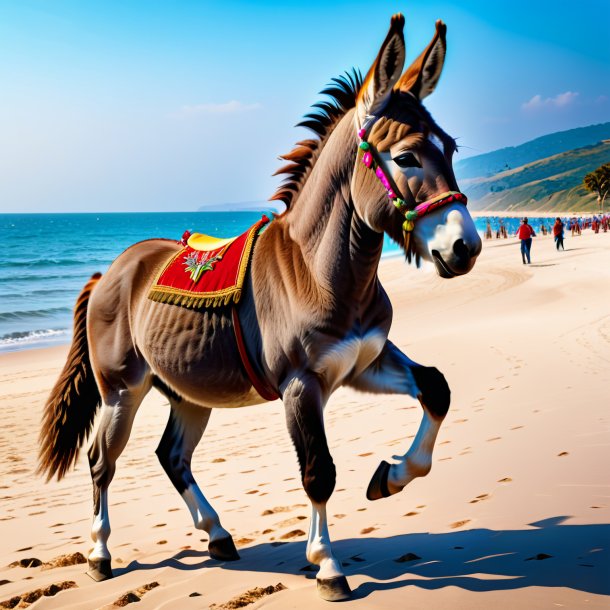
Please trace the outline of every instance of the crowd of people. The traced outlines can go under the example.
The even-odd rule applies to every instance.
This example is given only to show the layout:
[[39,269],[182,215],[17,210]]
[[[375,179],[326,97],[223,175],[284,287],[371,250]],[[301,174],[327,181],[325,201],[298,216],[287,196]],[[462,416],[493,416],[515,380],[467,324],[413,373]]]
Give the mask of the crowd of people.
[[[606,232],[610,229],[610,214],[601,214],[584,217],[556,217],[552,225],[548,219],[540,219],[538,224],[541,235],[552,234],[557,250],[564,250],[564,239],[566,231],[572,232],[570,236],[581,235],[583,230],[590,229],[595,233]],[[527,217],[523,217],[514,235],[520,240],[521,246],[520,250],[523,264],[531,264],[531,254],[532,238],[537,235]],[[499,223],[495,228],[495,239],[509,238],[509,232],[503,219],[499,219]],[[494,234],[492,230],[491,221],[487,219],[485,234],[485,239],[493,239]]]

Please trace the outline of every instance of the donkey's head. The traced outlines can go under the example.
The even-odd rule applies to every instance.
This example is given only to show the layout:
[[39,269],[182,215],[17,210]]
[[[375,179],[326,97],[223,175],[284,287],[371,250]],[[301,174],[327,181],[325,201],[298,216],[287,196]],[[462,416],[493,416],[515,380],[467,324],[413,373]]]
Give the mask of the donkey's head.
[[403,33],[404,17],[399,14],[392,17],[389,31],[373,64],[367,74],[357,99],[355,117],[360,148],[351,187],[354,204],[359,215],[374,230],[386,232],[393,239],[404,246],[407,256],[433,261],[440,276],[448,279],[469,272],[481,250],[481,241],[466,205],[466,197],[459,192],[452,166],[452,156],[456,149],[455,141],[439,127],[420,102],[434,90],[441,74],[446,50],[446,25],[437,20],[435,34],[429,45],[404,73],[405,47]]

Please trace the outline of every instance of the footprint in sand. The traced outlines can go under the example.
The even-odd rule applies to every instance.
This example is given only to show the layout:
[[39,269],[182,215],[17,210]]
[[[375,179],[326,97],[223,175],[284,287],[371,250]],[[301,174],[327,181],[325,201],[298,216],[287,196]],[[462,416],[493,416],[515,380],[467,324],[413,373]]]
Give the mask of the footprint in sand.
[[127,592],[117,599],[113,604],[114,606],[123,607],[131,603],[140,602],[142,597],[149,591],[161,585],[155,581],[144,585],[136,590]]
[[42,564],[42,568],[43,570],[55,568],[60,567],[65,567],[69,566],[82,564],[87,563],[87,560],[83,554],[79,552],[74,553],[61,555],[50,560]]
[[240,547],[249,544],[255,540],[252,538],[243,537],[236,540],[235,539],[235,544]]
[[497,436],[499,437],[494,437],[487,439],[487,442],[491,442],[499,440],[501,440],[502,437]]
[[474,499],[469,502],[469,503],[473,504],[487,499],[491,496],[489,494],[485,493],[480,495],[479,495]]
[[409,517],[414,516],[419,514],[419,512],[415,511],[411,511],[407,513],[402,516]]
[[367,534],[378,529],[379,528],[373,527],[369,527],[362,529],[360,532],[361,535]]
[[502,483],[505,483],[512,482],[512,478],[508,477],[505,477],[501,479],[496,482]]
[[17,567],[30,568],[37,567],[41,566],[43,562],[37,558],[24,558],[9,564],[9,568]]
[[54,583],[43,589],[37,589],[14,597],[2,603],[2,607],[11,608],[17,607],[22,608],[26,608],[33,603],[42,597],[51,597],[64,590],[79,587],[74,581],[62,581],[64,582]]
[[275,525],[280,528],[284,527],[288,527],[296,524],[301,521],[306,519],[308,517],[299,515],[285,520],[277,523]]
[[453,529],[456,529],[462,527],[470,522],[472,520],[467,519],[463,520],[457,521],[451,524],[450,523],[450,527]]
[[277,506],[272,509],[267,509],[261,513],[261,516],[265,516],[278,513],[285,512],[289,512],[297,508],[302,508],[308,506],[304,504],[295,504],[290,506]]
[[237,608],[241,608],[251,604],[257,601],[261,598],[278,592],[286,589],[287,587],[280,582],[274,586],[271,585],[267,587],[258,587],[249,590],[240,595],[237,596],[224,603],[218,604],[213,603],[208,607],[212,610],[229,610]]
[[305,536],[306,534],[303,530],[297,529],[295,529],[280,536],[281,541],[282,540],[286,540],[291,539],[296,537]]
[[564,451],[560,452],[557,456],[557,457],[561,457],[569,455],[570,454],[566,451]]

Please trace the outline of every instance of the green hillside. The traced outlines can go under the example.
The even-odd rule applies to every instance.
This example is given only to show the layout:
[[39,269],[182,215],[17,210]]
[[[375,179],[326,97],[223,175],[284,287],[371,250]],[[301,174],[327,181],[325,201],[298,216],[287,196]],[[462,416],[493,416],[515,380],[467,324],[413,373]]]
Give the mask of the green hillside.
[[610,139],[610,122],[601,124],[548,134],[514,147],[508,147],[454,162],[454,168],[458,180],[492,176],[507,169],[519,167],[532,162],[543,159],[565,152],[595,144]]
[[610,139],[594,144],[553,155],[500,172],[488,177],[477,177],[459,180],[460,188],[469,196],[469,204],[473,210],[500,211],[506,210],[583,211],[598,212],[597,196],[586,191],[582,186],[583,176],[610,161]]

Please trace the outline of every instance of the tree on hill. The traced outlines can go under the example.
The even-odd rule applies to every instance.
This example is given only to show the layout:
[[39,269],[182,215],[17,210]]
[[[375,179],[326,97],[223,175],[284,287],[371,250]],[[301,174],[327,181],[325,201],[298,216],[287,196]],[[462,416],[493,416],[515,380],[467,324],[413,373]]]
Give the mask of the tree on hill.
[[603,211],[604,202],[610,191],[610,163],[606,163],[584,177],[583,184],[586,189],[597,194],[597,198],[601,214]]

